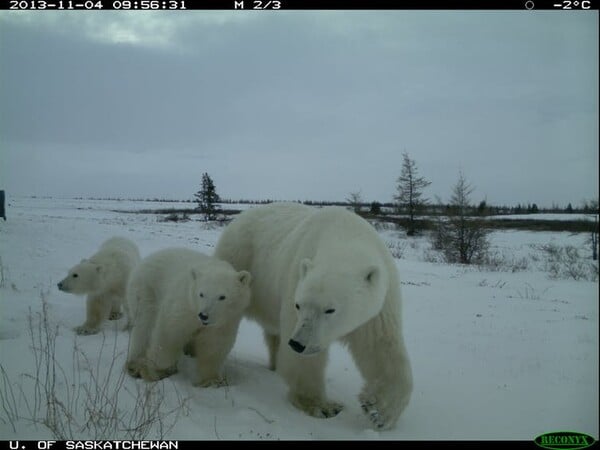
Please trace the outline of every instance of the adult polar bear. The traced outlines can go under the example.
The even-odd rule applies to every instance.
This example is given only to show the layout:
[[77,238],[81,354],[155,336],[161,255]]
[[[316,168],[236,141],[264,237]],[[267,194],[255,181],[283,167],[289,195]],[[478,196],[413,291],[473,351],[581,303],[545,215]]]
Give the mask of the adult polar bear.
[[412,373],[401,330],[399,278],[394,260],[375,230],[364,220],[355,214],[338,207],[314,208],[292,203],[276,203],[244,211],[224,230],[215,250],[215,256],[231,263],[236,270],[249,270],[253,278],[251,303],[245,314],[263,326],[270,357],[270,366],[282,375],[289,387],[289,399],[297,407],[314,417],[333,417],[341,410],[342,406],[326,398],[324,376],[328,346],[337,339],[346,343],[365,381],[365,385],[359,397],[363,409],[377,429],[388,429],[394,426],[409,401],[412,389]]

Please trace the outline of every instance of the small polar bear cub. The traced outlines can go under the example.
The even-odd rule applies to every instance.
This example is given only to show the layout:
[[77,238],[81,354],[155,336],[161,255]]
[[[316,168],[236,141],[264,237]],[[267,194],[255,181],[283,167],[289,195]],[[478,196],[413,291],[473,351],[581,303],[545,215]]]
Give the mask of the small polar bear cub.
[[59,290],[78,295],[87,295],[85,323],[75,328],[76,333],[82,335],[96,334],[105,319],[116,320],[122,316],[121,307],[125,299],[125,291],[129,275],[140,260],[139,251],[135,243],[128,239],[121,237],[113,237],[104,242],[96,253],[87,259],[83,259],[80,263],[71,268],[65,278],[57,284]]
[[223,364],[234,343],[243,312],[250,302],[250,290],[251,274],[246,271],[236,271],[229,263],[193,250],[182,248],[169,248],[155,253],[145,258],[132,274],[127,289],[127,302],[132,320],[132,325],[126,369],[131,376],[153,381],[169,376],[177,371],[177,362],[183,350],[190,350],[197,360],[197,377],[195,386],[221,386],[225,381],[221,374]]

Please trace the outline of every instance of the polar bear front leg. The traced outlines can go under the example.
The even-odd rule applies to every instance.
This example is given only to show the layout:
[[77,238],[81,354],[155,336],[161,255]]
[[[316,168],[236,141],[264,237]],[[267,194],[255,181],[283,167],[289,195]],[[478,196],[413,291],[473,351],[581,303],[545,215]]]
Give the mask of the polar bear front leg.
[[241,317],[236,317],[219,327],[210,327],[202,328],[198,334],[194,337],[193,343],[197,366],[197,377],[194,385],[200,387],[219,387],[227,384],[226,378],[222,375],[222,371],[225,360],[234,345]]
[[349,339],[349,347],[355,361],[365,380],[365,384],[359,397],[363,411],[376,429],[383,430],[392,428],[409,402],[412,390],[412,372],[409,359],[402,338],[396,333],[386,337],[381,336],[376,340],[371,339],[378,334],[372,332],[362,333],[358,330]]
[[136,317],[134,318],[129,341],[128,353],[126,367],[128,373],[133,377],[138,378],[141,376],[140,371],[144,364],[142,360],[149,342],[151,334],[156,318],[156,311],[153,309],[138,308]]
[[145,365],[141,368],[140,373],[141,377],[148,381],[156,381],[169,376],[177,372],[177,363],[184,346],[189,340],[193,332],[181,322],[175,330],[168,321],[157,319],[150,338],[150,342],[146,352]]
[[123,300],[123,296],[117,293],[113,293],[110,297],[110,311],[108,317],[109,320],[119,320],[122,316],[121,306],[124,302]]
[[80,335],[89,335],[98,333],[102,323],[108,316],[111,305],[110,300],[104,296],[88,295],[86,302],[86,320],[84,324],[75,328],[75,332]]
[[327,349],[314,355],[306,356],[298,356],[284,344],[280,346],[277,362],[277,370],[289,386],[288,398],[295,407],[314,417],[321,418],[328,418],[336,416],[343,409],[343,405],[327,400],[325,393],[325,369],[328,357]]

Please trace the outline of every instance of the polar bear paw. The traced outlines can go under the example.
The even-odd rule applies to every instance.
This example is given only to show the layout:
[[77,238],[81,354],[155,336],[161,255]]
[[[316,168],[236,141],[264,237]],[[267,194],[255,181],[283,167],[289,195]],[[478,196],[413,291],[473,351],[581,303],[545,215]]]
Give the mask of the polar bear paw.
[[303,411],[310,416],[318,418],[329,418],[334,417],[340,413],[343,409],[343,405],[339,403],[321,399],[319,400],[301,396],[290,396],[290,400],[294,406]]
[[97,334],[99,331],[99,327],[91,327],[86,325],[82,325],[75,328],[74,329],[75,333],[79,335],[90,335]]
[[120,319],[123,315],[122,312],[116,311],[111,311],[108,318],[110,320],[116,320]]
[[387,402],[382,402],[378,401],[375,395],[362,392],[359,397],[362,410],[367,416],[376,430],[386,430],[392,428],[396,422],[398,414],[392,406],[387,404]]
[[193,383],[194,386],[199,387],[220,387],[229,385],[225,377],[214,377],[212,378],[208,378],[197,381]]
[[126,364],[126,370],[129,375],[135,378],[140,378],[141,376],[140,371],[141,373],[142,363],[138,360],[134,360],[132,361],[128,361]]
[[153,381],[158,381],[164,378],[166,378],[178,372],[176,366],[172,366],[164,369],[160,369],[153,367],[149,364],[143,364],[139,372],[140,375],[144,380],[152,382]]

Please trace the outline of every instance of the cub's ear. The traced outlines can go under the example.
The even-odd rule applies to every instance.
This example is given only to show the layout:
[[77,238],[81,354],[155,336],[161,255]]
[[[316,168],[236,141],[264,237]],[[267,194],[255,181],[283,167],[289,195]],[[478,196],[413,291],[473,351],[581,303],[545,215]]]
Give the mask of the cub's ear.
[[244,271],[240,271],[236,274],[238,275],[238,279],[242,285],[246,285],[246,286],[250,285],[252,278],[250,272],[243,270]]
[[306,258],[301,261],[300,266],[300,275],[301,279],[305,277],[309,270],[313,268],[313,262],[308,258]]
[[379,267],[375,266],[371,266],[366,270],[366,274],[365,279],[368,283],[372,285],[378,282],[380,275],[380,271]]

